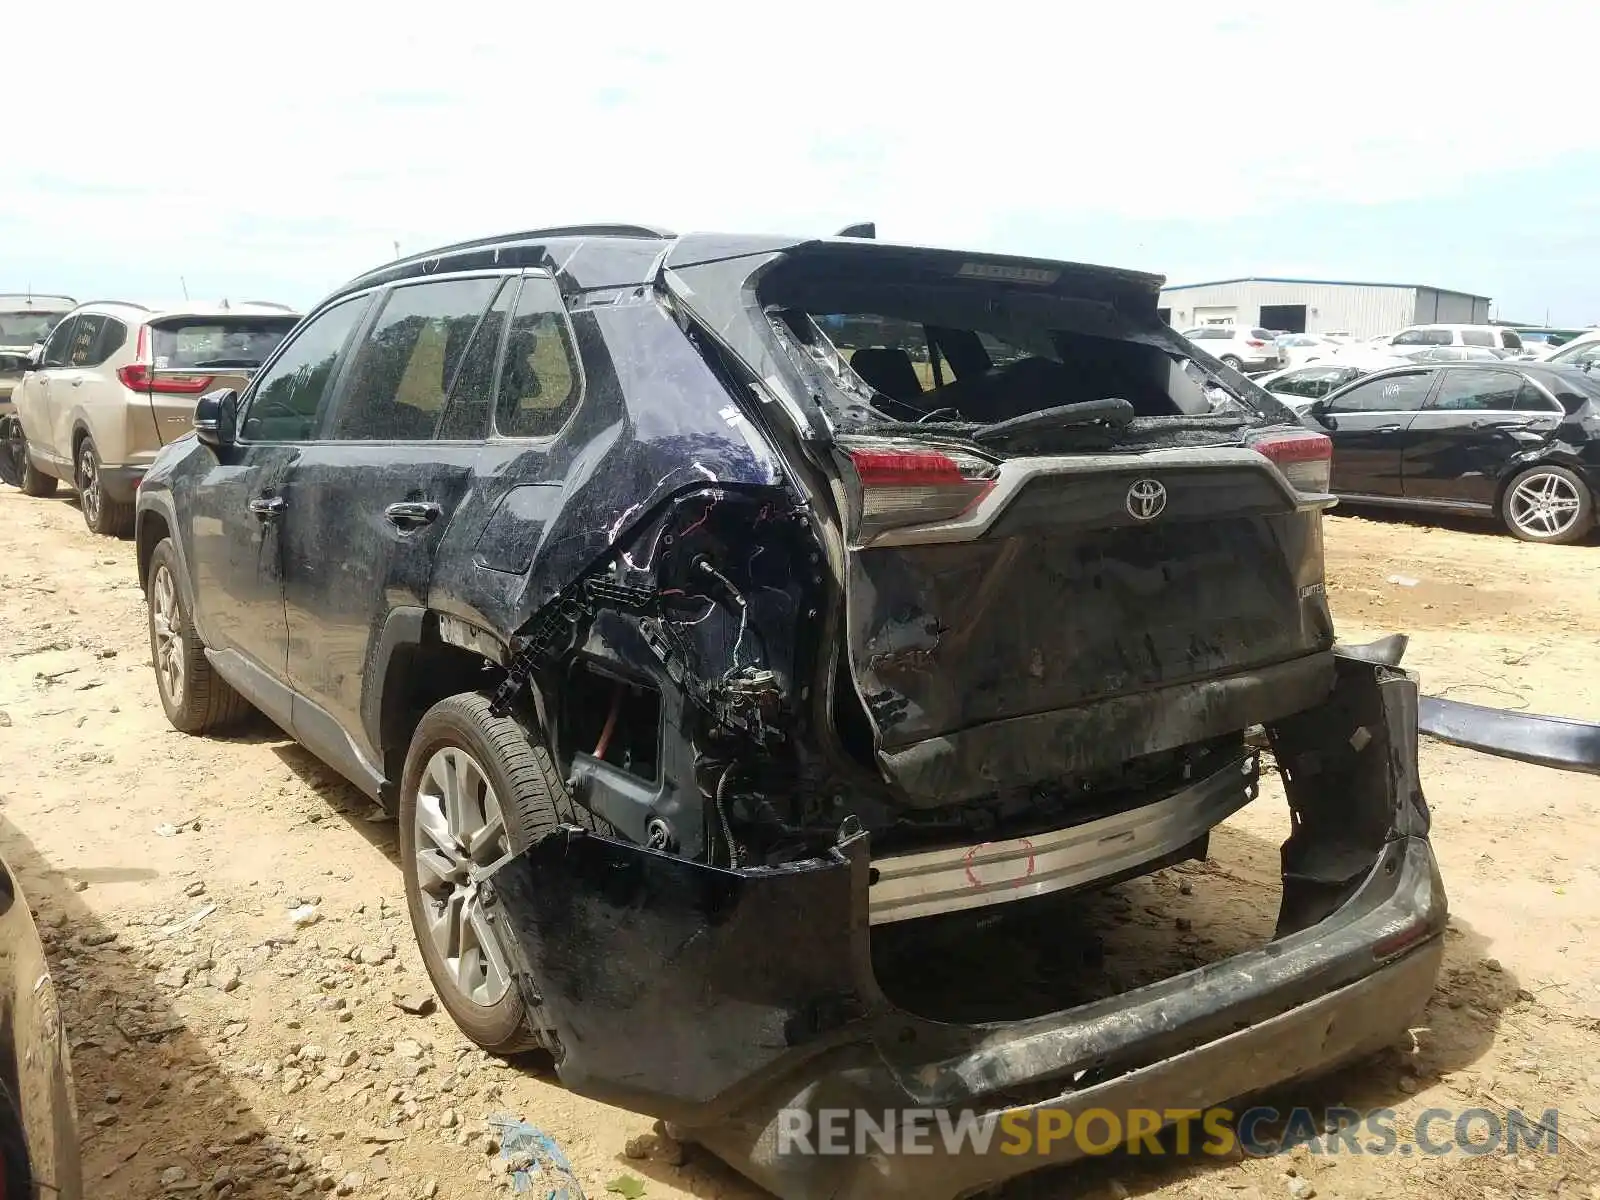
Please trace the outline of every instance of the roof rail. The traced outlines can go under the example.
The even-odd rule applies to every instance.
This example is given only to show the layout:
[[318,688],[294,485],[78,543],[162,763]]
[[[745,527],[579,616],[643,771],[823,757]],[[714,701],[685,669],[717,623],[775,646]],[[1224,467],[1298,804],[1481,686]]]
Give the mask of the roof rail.
[[448,254],[502,243],[541,238],[589,236],[652,239],[670,239],[677,236],[673,232],[655,227],[622,223],[614,224],[597,223],[550,227],[502,234],[464,241],[406,256],[402,261],[432,258]]
[[21,301],[28,304],[47,302],[64,301],[71,305],[76,305],[77,301],[69,296],[54,294],[25,292],[21,293],[0,293],[0,302],[8,303],[15,301]]
[[96,299],[78,303],[78,307],[83,307],[102,304],[115,305],[147,311],[155,311],[148,306],[134,301],[115,299]]
[[250,300],[240,302],[241,304],[267,308],[277,309],[285,312],[294,313],[299,311],[292,306],[277,302],[260,300]]

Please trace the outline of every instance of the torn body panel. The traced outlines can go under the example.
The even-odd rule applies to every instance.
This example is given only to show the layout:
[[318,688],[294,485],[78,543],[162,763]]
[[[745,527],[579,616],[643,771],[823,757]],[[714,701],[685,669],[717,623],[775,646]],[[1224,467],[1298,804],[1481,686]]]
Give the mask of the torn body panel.
[[953,1197],[1043,1164],[1047,1158],[998,1155],[829,1157],[779,1154],[775,1135],[781,1111],[846,1107],[873,1112],[918,1107],[1004,1112],[1050,1104],[1067,1108],[1160,1095],[1160,1106],[1215,1104],[1377,1048],[1402,1032],[1428,998],[1438,966],[1447,905],[1427,840],[1426,808],[1415,771],[1416,691],[1413,679],[1389,668],[1342,657],[1330,700],[1269,728],[1284,769],[1296,830],[1285,847],[1283,914],[1270,945],[1103,1001],[1009,1021],[968,1024],[929,1019],[889,1000],[874,971],[870,837],[848,834],[824,853],[777,868],[711,866],[570,830],[555,832],[497,871],[490,883],[527,990],[539,996],[558,1042],[560,1077],[574,1090],[672,1120],[785,1200],[875,1196]]

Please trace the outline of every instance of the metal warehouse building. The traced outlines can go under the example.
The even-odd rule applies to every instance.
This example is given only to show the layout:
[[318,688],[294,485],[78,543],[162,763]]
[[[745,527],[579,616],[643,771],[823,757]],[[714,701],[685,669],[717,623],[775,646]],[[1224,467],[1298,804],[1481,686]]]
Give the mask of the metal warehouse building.
[[1232,324],[1295,332],[1344,332],[1363,339],[1415,324],[1432,323],[1487,324],[1490,297],[1419,285],[1387,284],[1277,278],[1241,278],[1204,283],[1167,286],[1160,295],[1161,317],[1179,330],[1207,324]]

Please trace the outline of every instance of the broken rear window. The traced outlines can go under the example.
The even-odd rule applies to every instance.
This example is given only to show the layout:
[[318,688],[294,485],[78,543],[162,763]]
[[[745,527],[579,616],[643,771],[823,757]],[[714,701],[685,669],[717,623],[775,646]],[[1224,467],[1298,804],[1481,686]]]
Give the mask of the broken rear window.
[[1274,400],[1236,390],[1190,357],[1190,347],[1163,327],[1150,300],[1095,294],[1108,286],[1085,267],[1082,288],[978,277],[898,279],[864,260],[858,272],[817,274],[802,262],[789,273],[779,266],[762,281],[758,294],[770,321],[791,351],[828,376],[840,394],[820,396],[836,424],[848,428],[878,424],[980,427],[1061,413],[1063,424],[1123,425],[1141,419],[1191,418],[1225,414],[1259,421],[1267,411],[1280,420]]

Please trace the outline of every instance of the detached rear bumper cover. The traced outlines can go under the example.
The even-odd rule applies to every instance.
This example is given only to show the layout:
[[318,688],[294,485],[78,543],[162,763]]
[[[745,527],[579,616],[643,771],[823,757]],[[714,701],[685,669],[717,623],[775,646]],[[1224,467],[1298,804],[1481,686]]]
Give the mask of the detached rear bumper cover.
[[[721,870],[567,829],[548,837],[493,875],[493,892],[525,985],[560,1042],[559,1075],[573,1090],[680,1123],[704,1144],[785,1200],[825,1197],[953,1197],[1075,1154],[1067,1138],[1047,1157],[987,1153],[830,1157],[778,1153],[779,1115],[782,1111],[944,1109],[994,1113],[1035,1108],[1204,1107],[1321,1069],[1389,1044],[1411,1024],[1432,991],[1441,955],[1447,903],[1426,835],[1427,817],[1416,775],[1416,687],[1399,671],[1341,656],[1334,697],[1272,730],[1291,788],[1320,805],[1336,791],[1355,809],[1389,814],[1356,862],[1352,843],[1310,845],[1301,834],[1323,824],[1308,811],[1285,849],[1285,896],[1279,937],[1266,947],[1108,999],[1028,1020],[967,1026],[938,1023],[895,1008],[879,989],[870,963],[869,850],[864,835],[839,846],[830,858],[782,870]],[[1346,827],[1372,824],[1327,813]]]
[[1441,698],[1425,697],[1420,700],[1420,720],[1422,732],[1448,743],[1508,758],[1561,769],[1600,774],[1600,725],[1563,718],[1480,706]]

